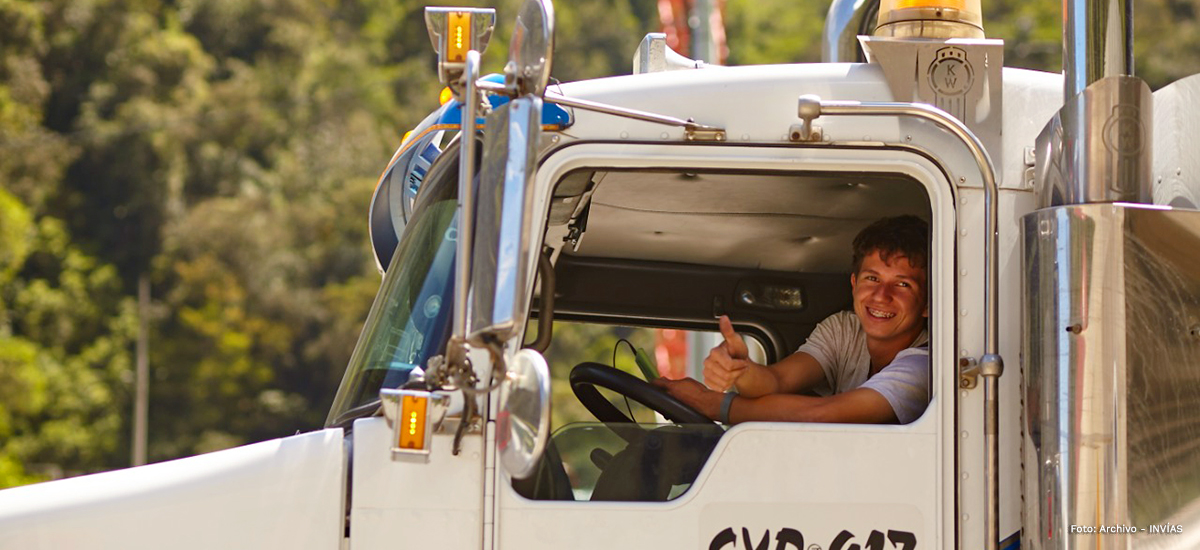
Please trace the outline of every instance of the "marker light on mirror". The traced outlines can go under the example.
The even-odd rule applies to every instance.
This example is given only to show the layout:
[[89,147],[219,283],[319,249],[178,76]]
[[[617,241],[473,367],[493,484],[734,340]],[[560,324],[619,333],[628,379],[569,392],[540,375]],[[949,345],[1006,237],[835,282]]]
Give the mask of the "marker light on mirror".
[[425,12],[426,26],[433,46],[438,55],[439,80],[445,85],[458,80],[464,70],[467,52],[472,50],[482,53],[486,50],[495,26],[495,9],[489,9],[449,7],[426,7]]

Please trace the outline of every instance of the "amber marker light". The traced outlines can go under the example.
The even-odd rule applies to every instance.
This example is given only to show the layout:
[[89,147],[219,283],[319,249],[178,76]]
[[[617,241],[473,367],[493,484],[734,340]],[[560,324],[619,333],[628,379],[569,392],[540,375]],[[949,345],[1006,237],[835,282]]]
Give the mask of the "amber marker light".
[[446,62],[464,62],[466,58],[466,52],[471,48],[471,12],[450,12],[447,17],[446,42],[447,49],[445,57]]
[[401,405],[401,414],[399,418],[400,426],[397,447],[401,449],[421,451],[425,449],[426,440],[425,435],[428,398],[421,396],[403,395]]
[[966,9],[966,0],[895,0],[894,9],[919,8],[949,8],[961,10]]
[[444,105],[448,102],[454,97],[453,92],[449,87],[444,87],[439,94],[439,104]]
[[980,0],[881,0],[878,21],[875,36],[888,36],[902,38],[928,38],[939,39],[962,38],[984,38]]
[[473,50],[482,54],[486,49],[495,26],[495,10],[490,8],[443,7],[431,6],[425,8],[425,16],[426,28],[433,46],[438,55],[438,78],[444,84],[449,84],[460,79],[465,68],[467,52]]

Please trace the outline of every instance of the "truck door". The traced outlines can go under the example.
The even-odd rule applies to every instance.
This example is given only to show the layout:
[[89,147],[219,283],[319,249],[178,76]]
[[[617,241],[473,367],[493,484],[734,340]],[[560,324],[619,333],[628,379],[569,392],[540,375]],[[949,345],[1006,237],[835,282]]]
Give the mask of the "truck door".
[[[901,213],[924,215],[931,225],[929,280],[931,371],[930,403],[923,416],[906,425],[873,425],[751,422],[730,427],[692,426],[693,434],[716,428],[715,444],[703,450],[695,476],[654,502],[615,496],[598,482],[616,462],[610,446],[630,445],[629,426],[594,421],[558,426],[544,459],[548,475],[571,487],[537,492],[496,468],[494,542],[498,548],[656,548],[878,550],[940,547],[954,541],[954,391],[954,202],[946,172],[928,157],[910,151],[879,148],[781,148],[652,144],[642,148],[585,142],[561,148],[543,161],[534,180],[535,210],[546,214],[530,231],[555,257],[556,319],[573,319],[586,325],[715,330],[715,315],[723,312],[754,320],[746,325],[772,360],[793,352],[815,319],[850,303],[846,289],[819,281],[849,278],[849,239],[873,218]],[[775,281],[813,285],[798,292],[809,304],[792,314],[754,308],[755,291]],[[548,353],[554,381],[553,415],[562,416],[575,403],[552,343]],[[672,457],[647,469],[667,477],[687,461]],[[654,424],[645,430],[689,430]],[[579,362],[612,362],[588,356]]]

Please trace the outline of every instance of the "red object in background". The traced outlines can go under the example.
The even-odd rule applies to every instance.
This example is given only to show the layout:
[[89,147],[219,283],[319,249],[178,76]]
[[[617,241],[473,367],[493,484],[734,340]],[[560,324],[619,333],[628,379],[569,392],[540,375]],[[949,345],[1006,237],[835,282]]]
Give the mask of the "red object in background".
[[[667,45],[673,50],[685,56],[691,56],[691,34],[689,24],[690,14],[694,6],[694,0],[657,0],[661,32],[665,33]],[[655,329],[655,359],[660,376],[670,379],[678,379],[686,377],[688,360],[688,346],[686,331],[667,329]],[[725,0],[716,0],[707,24],[720,57],[716,64],[723,64],[728,53],[723,18]]]
[[[657,0],[657,6],[660,19],[660,29],[666,36],[667,45],[675,51],[686,57],[695,57],[691,50],[691,36],[689,20],[693,7],[694,0]],[[707,24],[713,41],[720,58],[715,63],[723,65],[728,55],[723,18],[725,0],[716,0],[714,9]]]
[[713,11],[710,20],[710,30],[713,41],[716,45],[719,57],[718,64],[725,65],[729,52],[726,40],[725,29],[723,19],[725,0],[716,0],[716,7]]
[[688,0],[658,0],[657,4],[662,32],[666,34],[667,45],[677,52],[685,56],[689,55],[690,43],[690,30],[688,24]]
[[686,377],[687,358],[688,352],[687,332],[682,330],[664,329],[655,329],[655,359],[658,371],[661,376],[668,379],[680,379]]

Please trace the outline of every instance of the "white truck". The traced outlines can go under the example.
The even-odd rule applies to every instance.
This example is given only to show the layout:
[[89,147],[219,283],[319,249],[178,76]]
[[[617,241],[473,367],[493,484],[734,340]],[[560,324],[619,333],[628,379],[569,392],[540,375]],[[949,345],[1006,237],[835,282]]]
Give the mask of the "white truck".
[[[868,550],[1062,548],[1200,548],[1200,180],[1198,79],[1185,79],[1153,93],[1132,74],[1130,0],[1064,0],[1064,75],[1004,67],[1002,40],[984,38],[978,0],[837,0],[830,9],[825,64],[713,67],[675,54],[653,33],[640,42],[630,76],[549,85],[554,16],[550,0],[529,0],[518,15],[504,78],[480,78],[479,61],[495,20],[492,10],[431,7],[425,15],[443,79],[455,96],[408,134],[382,177],[369,213],[372,239],[384,278],[324,429],[186,459],[0,491],[0,548],[320,548],[324,549],[705,548],[716,550]],[[872,219],[914,214],[930,222],[929,303],[931,397],[923,416],[905,426],[750,422],[726,428],[613,366],[582,360],[566,380],[551,380],[543,354],[555,342],[551,321],[712,332],[724,313],[769,362],[793,352],[820,319],[849,305],[850,239]],[[658,411],[659,424],[635,423],[595,391],[604,387]],[[551,416],[577,396],[599,422],[568,423],[550,435]],[[540,326],[536,342],[525,342],[526,325]],[[477,121],[463,140],[461,120]]]

